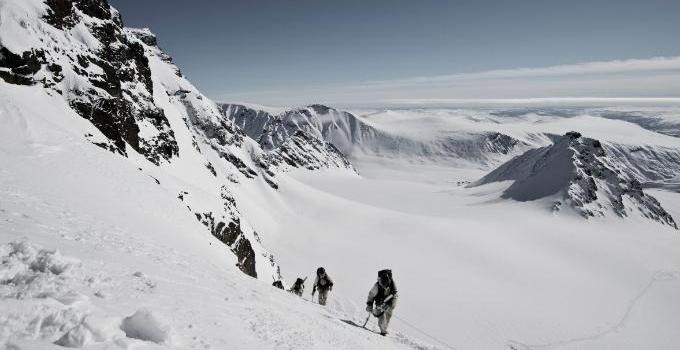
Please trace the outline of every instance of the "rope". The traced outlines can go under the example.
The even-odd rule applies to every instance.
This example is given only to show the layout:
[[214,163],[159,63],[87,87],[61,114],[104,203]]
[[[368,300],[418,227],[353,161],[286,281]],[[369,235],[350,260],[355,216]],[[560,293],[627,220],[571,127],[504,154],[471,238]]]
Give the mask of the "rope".
[[445,342],[426,332],[412,324],[401,318],[395,315],[391,316],[402,322],[406,325],[435,341],[443,345],[452,350],[456,350],[454,347]]
[[[409,327],[444,346],[449,349],[453,350],[457,349],[445,342],[426,332],[412,324],[394,314],[393,313],[392,317],[400,321]],[[335,292],[336,295],[338,299],[351,300],[351,299],[344,298],[346,297],[340,293]]]

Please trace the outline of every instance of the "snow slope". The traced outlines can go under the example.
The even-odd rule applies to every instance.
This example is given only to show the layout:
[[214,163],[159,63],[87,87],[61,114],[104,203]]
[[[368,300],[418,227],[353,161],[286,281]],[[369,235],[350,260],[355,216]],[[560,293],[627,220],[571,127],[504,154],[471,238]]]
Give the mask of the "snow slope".
[[[134,162],[93,145],[80,135],[92,125],[73,113],[60,96],[50,96],[41,88],[10,85],[0,81],[0,117],[2,121],[0,154],[0,275],[0,347],[11,349],[60,349],[58,345],[96,349],[220,348],[249,349],[326,349],[432,348],[399,334],[387,340],[341,322],[358,316],[350,303],[334,303],[332,308],[323,308],[271,287],[271,280],[264,281],[248,278],[237,268],[238,258],[229,252],[177,198],[176,187],[185,188],[192,196],[198,196],[203,189],[149,163],[141,156]],[[248,181],[261,194],[272,193],[271,188],[262,181]],[[43,113],[45,106],[50,106],[52,114]]]

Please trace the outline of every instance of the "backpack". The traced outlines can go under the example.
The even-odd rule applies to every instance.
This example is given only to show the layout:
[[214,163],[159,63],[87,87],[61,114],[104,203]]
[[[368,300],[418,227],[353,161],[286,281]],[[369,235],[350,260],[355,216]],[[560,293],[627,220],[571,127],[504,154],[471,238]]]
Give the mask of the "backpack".
[[297,291],[302,289],[303,287],[304,289],[304,280],[298,277],[293,286],[293,290]]
[[[379,291],[375,299],[377,305],[381,305],[385,303],[391,304],[390,296],[396,296],[397,290],[392,277],[392,273],[391,269],[385,269],[378,272],[378,276],[379,280],[387,279],[388,284],[385,288],[379,283],[377,283]],[[389,287],[389,295],[387,290]]]
[[327,288],[330,286],[330,282],[327,277],[328,276],[324,274],[324,276],[320,276],[318,280],[318,284],[319,288]]

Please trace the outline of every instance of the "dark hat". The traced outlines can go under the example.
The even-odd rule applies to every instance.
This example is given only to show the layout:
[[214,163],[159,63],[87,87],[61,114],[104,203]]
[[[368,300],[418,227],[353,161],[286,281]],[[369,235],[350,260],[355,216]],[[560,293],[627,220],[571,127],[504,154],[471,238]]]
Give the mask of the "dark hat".
[[378,277],[386,276],[387,277],[392,278],[392,270],[390,269],[385,269],[378,271]]

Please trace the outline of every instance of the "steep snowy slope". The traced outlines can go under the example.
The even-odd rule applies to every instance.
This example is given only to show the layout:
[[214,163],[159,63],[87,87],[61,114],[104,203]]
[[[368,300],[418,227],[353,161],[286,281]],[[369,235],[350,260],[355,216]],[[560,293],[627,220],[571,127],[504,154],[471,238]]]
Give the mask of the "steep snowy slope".
[[499,132],[462,132],[428,138],[422,138],[412,133],[395,134],[385,131],[350,113],[321,105],[313,105],[303,108],[288,110],[274,116],[266,111],[235,104],[220,104],[223,114],[244,130],[247,135],[257,141],[266,149],[275,149],[299,132],[303,132],[311,137],[328,142],[349,158],[354,159],[363,155],[369,155],[384,158],[407,158],[414,161],[447,162],[464,163],[469,166],[484,167],[497,164],[502,160],[506,160],[508,155],[526,149],[529,145]]
[[[172,195],[174,204],[185,208],[185,214],[198,220],[238,256],[241,270],[251,276],[259,276],[269,280],[278,278],[278,268],[271,255],[262,247],[258,235],[240,216],[229,186],[248,179],[274,184],[272,172],[262,162],[254,161],[262,151],[227,119],[223,118],[216,105],[201,94],[184,78],[168,56],[157,47],[155,36],[146,30],[123,29],[120,15],[104,1],[73,1],[3,0],[0,4],[0,77],[7,92],[1,99],[7,116],[29,110],[51,114],[52,124],[72,126],[74,134],[102,148],[129,159],[143,173],[153,177]],[[38,100],[20,94],[29,94],[13,86],[26,86],[27,91],[41,92],[49,96]],[[87,122],[73,124],[74,118]],[[16,131],[6,127],[4,132],[11,133]]]
[[555,141],[554,145],[531,150],[505,163],[472,185],[478,186],[495,182],[514,181],[503,193],[501,197],[521,201],[531,201],[546,198],[554,201],[553,210],[559,210],[563,204],[573,208],[586,217],[603,216],[608,212],[612,212],[619,216],[624,217],[635,213],[678,229],[677,225],[672,217],[654,197],[644,193],[640,182],[627,174],[626,168],[609,157],[600,141],[583,137],[578,132],[570,132]]

